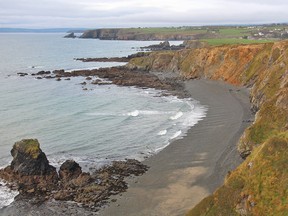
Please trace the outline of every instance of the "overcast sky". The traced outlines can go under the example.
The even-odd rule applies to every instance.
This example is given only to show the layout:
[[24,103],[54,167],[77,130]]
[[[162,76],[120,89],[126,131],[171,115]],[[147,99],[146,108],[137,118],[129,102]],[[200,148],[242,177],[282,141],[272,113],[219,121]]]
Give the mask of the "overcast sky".
[[34,28],[60,28],[64,27],[73,28],[81,27],[88,28],[113,27],[132,27],[167,26],[200,25],[235,24],[251,24],[281,22],[288,22],[288,0],[0,0],[0,28],[9,27]]

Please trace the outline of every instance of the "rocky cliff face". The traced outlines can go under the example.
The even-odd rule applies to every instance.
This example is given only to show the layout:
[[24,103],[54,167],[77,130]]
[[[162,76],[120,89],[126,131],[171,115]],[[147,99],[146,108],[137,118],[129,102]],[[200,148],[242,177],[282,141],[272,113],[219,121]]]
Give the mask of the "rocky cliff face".
[[255,121],[250,127],[246,129],[238,145],[239,152],[245,158],[250,155],[242,165],[228,176],[224,186],[217,190],[214,195],[204,200],[188,214],[191,215],[272,215],[272,213],[288,215],[287,203],[288,191],[287,181],[288,177],[287,160],[288,140],[288,41],[263,44],[225,46],[195,49],[189,49],[173,52],[153,52],[148,56],[132,59],[127,67],[153,71],[172,71],[187,79],[201,78],[224,81],[234,85],[245,86],[251,89],[250,97],[253,111],[257,113]]
[[[177,32],[173,33],[164,33],[158,32],[160,33],[136,31],[138,30],[136,29],[97,29],[93,30],[88,30],[84,32],[80,38],[92,38],[104,40],[189,40],[198,39],[204,36],[202,35],[204,34],[198,34],[192,33],[188,34],[178,33]],[[211,35],[208,36],[211,37]]]

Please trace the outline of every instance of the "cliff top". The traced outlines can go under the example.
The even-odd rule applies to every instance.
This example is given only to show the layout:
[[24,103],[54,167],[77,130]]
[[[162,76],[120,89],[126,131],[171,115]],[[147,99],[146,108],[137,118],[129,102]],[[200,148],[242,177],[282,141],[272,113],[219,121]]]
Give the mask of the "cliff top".
[[85,31],[81,37],[82,38],[97,38],[105,40],[180,40],[203,39],[221,39],[226,38],[258,40],[269,39],[283,39],[288,38],[288,25],[286,24],[278,25],[273,25],[251,26],[204,26],[192,27],[190,26],[174,27],[142,28],[108,28],[89,30]]

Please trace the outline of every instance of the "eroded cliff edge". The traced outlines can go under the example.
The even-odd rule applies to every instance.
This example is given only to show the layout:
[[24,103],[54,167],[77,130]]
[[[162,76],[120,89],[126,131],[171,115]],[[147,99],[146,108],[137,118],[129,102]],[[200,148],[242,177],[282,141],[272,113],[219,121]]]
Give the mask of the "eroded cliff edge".
[[182,32],[177,32],[176,30],[171,32],[163,32],[163,28],[159,30],[155,29],[151,31],[150,30],[146,31],[144,30],[133,28],[129,29],[121,28],[113,28],[111,29],[102,29],[88,30],[83,33],[80,38],[91,38],[103,40],[142,40],[146,41],[157,40],[191,40],[203,38],[203,37],[208,38],[215,38],[215,36],[210,34],[206,32],[206,30],[200,33],[196,32],[198,31],[192,32],[184,32],[182,29]]
[[214,192],[214,194],[206,198],[190,211],[187,215],[283,215],[288,214],[288,165],[287,161],[288,153],[288,41],[250,45],[235,45],[194,49],[188,49],[177,51],[154,52],[147,56],[133,59],[129,62],[128,67],[144,70],[169,73],[173,72],[178,74],[185,79],[196,79],[200,78],[224,81],[237,86],[245,86],[250,89],[251,108],[257,114],[254,123],[246,129],[238,144],[238,150],[242,157],[246,159],[238,168],[227,175],[224,185]]

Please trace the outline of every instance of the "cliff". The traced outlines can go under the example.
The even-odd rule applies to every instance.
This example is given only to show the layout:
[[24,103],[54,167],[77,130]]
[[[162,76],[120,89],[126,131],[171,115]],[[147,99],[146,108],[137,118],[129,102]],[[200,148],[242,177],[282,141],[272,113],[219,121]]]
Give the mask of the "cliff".
[[235,170],[231,172],[226,178],[224,185],[214,192],[214,194],[206,198],[190,211],[187,215],[288,215],[288,165],[287,161],[288,155],[288,60],[288,41],[271,43],[247,45],[235,45],[182,50],[178,51],[154,52],[147,56],[133,59],[129,63],[127,67],[153,71],[173,72],[186,79],[194,79],[198,78],[220,80],[238,86],[245,86],[250,89],[251,108],[256,113],[255,120],[251,126],[246,129],[238,144],[238,150],[242,157],[247,159]]
[[149,40],[190,40],[202,38],[206,36],[206,38],[214,38],[214,35],[209,34],[205,31],[201,32],[193,31],[186,31],[174,29],[170,30],[170,29],[163,30],[162,28],[158,29],[157,28],[153,29],[154,28],[146,29],[138,29],[134,28],[130,29],[120,29],[114,28],[116,29],[102,29],[88,30],[83,33],[80,38],[92,38],[104,40],[138,40],[142,41]]

